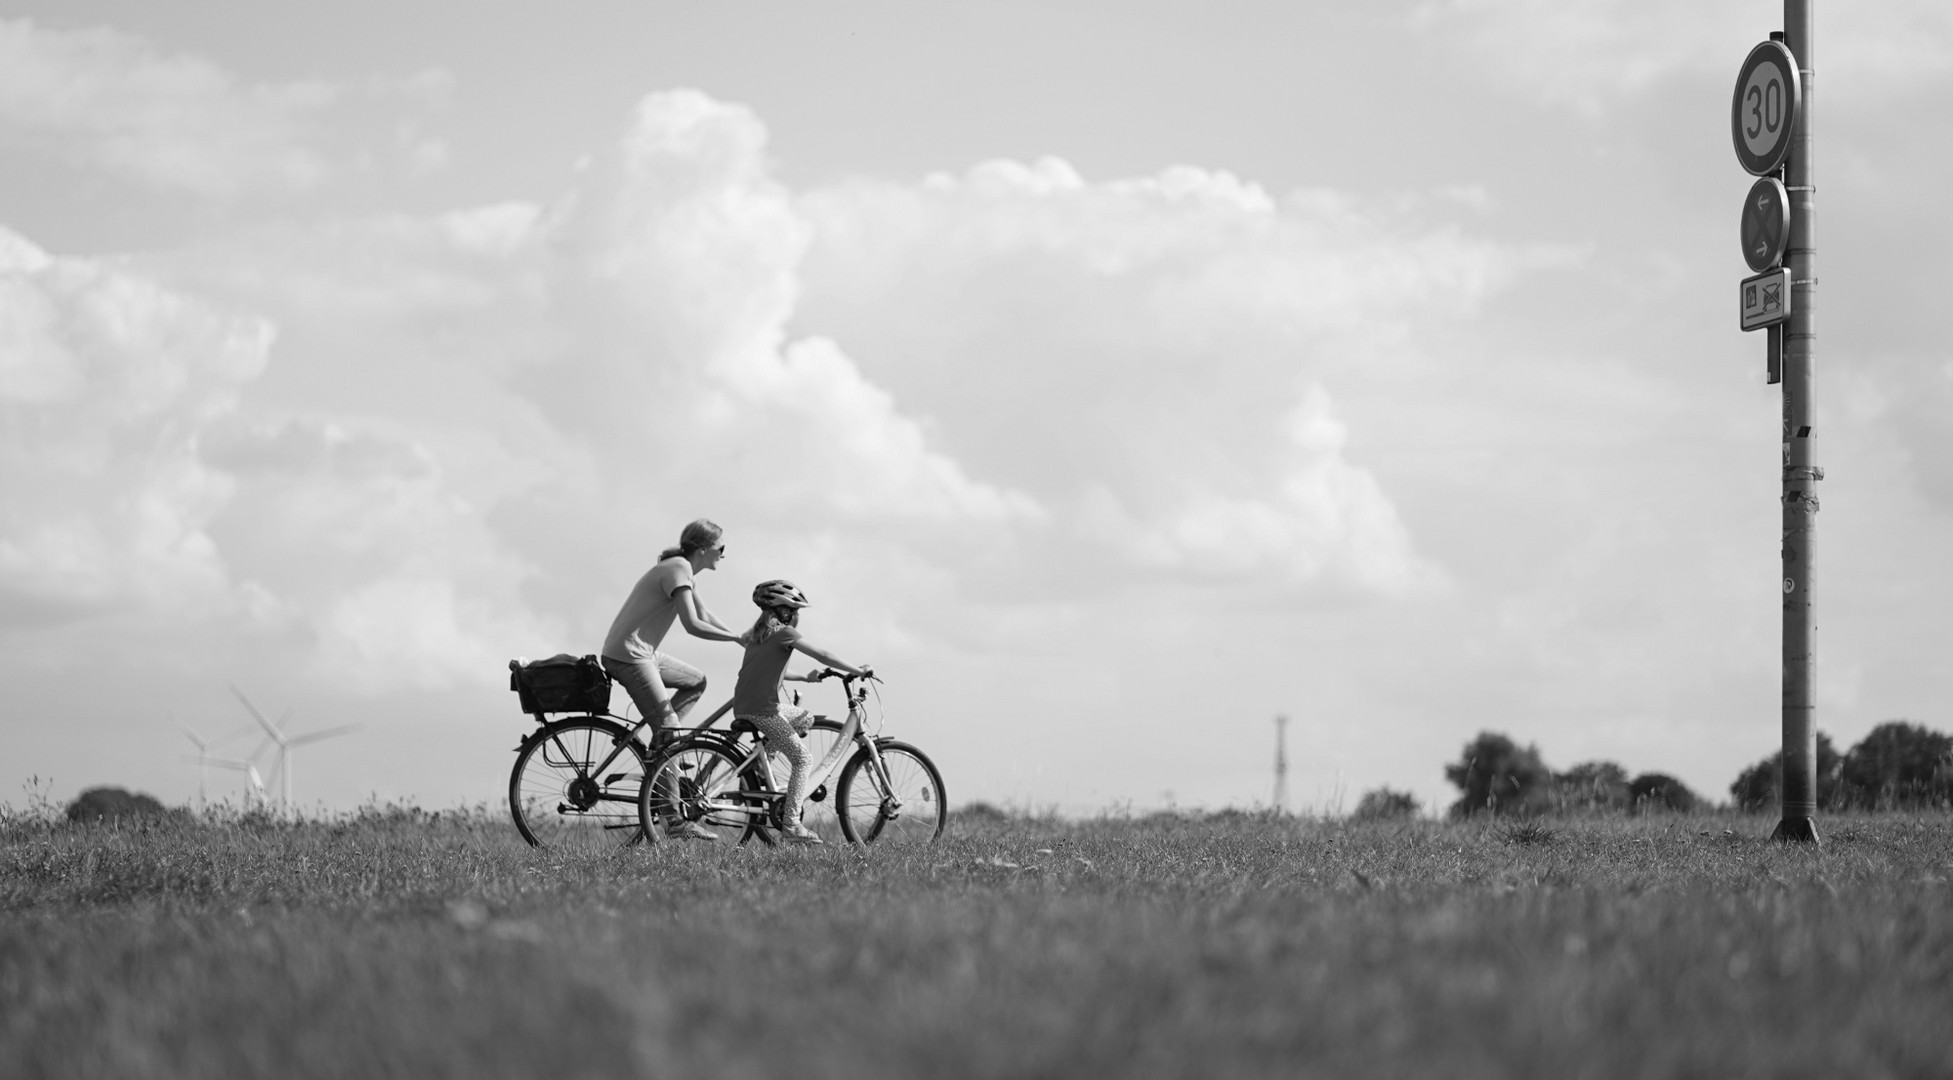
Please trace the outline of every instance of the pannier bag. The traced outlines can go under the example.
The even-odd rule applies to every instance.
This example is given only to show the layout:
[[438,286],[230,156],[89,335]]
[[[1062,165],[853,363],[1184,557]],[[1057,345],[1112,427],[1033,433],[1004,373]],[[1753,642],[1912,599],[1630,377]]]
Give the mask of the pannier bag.
[[594,654],[576,658],[568,654],[559,654],[550,658],[529,662],[518,659],[510,662],[511,676],[510,689],[518,693],[522,711],[526,713],[601,713],[608,710],[611,682]]

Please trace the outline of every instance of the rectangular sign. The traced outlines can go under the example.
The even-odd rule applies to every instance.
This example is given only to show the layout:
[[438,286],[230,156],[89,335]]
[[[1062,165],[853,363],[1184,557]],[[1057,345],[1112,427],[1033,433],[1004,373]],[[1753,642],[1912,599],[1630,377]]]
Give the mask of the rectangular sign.
[[1791,308],[1791,272],[1789,268],[1780,268],[1740,281],[1739,293],[1740,326],[1743,331],[1755,330],[1786,321],[1789,317]]

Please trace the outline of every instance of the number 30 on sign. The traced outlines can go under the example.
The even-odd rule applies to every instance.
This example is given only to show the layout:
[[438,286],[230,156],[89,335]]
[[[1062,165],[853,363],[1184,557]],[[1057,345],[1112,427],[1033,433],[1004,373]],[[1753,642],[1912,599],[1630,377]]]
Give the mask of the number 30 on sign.
[[1737,78],[1732,105],[1732,139],[1738,160],[1751,175],[1763,176],[1778,169],[1790,152],[1792,132],[1801,106],[1801,85],[1795,59],[1786,45],[1777,41],[1766,41],[1757,45],[1744,61]]

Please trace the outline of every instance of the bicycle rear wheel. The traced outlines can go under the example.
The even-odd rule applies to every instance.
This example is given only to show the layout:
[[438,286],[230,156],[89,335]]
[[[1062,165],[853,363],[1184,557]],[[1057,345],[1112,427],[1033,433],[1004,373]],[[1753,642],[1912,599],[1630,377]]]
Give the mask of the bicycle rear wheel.
[[640,832],[652,842],[688,840],[740,842],[755,822],[763,818],[767,805],[760,782],[739,769],[741,759],[732,746],[712,736],[682,739],[654,755],[646,781],[637,792],[636,817]]
[[[556,849],[605,849],[637,843],[639,836],[637,804],[644,767],[639,748],[624,727],[599,717],[585,716],[547,723],[523,741],[509,781],[510,812],[520,833],[531,845]],[[620,741],[630,742],[599,775],[595,772]]]
[[947,806],[940,771],[919,749],[902,742],[891,740],[876,743],[889,783],[884,787],[866,751],[858,752],[843,768],[836,786],[836,810],[843,833],[850,842],[900,846],[927,844],[940,837],[947,823]]

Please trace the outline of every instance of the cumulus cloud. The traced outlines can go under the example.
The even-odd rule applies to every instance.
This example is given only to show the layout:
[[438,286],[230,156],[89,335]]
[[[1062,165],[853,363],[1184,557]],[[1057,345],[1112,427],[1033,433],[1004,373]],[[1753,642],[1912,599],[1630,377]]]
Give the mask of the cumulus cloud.
[[[1468,315],[1539,256],[1489,244],[1407,212],[1308,191],[1275,196],[1230,173],[1179,166],[1150,176],[1090,181],[1064,161],[992,162],[910,184],[863,180],[796,194],[772,175],[759,117],[694,91],[645,98],[610,151],[595,155],[560,197],[423,216],[263,228],[114,264],[54,258],[16,237],[0,236],[11,472],[22,477],[93,469],[97,487],[11,503],[0,576],[78,618],[115,602],[204,617],[283,648],[307,669],[369,692],[476,681],[510,654],[588,649],[647,553],[702,511],[735,525],[753,574],[792,573],[859,593],[863,631],[893,650],[918,650],[941,633],[921,613],[961,597],[986,597],[985,627],[1065,617],[1067,599],[1141,580],[1256,585],[1277,594],[1394,599],[1440,592],[1448,583],[1361,454],[1339,398],[1364,392],[1361,373],[1410,334],[1403,296],[1425,323]],[[1015,615],[1000,582],[1037,591],[1036,617]]]
[[1268,587],[1299,587],[1325,580],[1353,591],[1403,596],[1443,585],[1443,571],[1416,552],[1412,539],[1374,476],[1342,459],[1348,428],[1336,415],[1326,391],[1315,385],[1283,421],[1288,445],[1274,465],[1275,481],[1266,491],[1230,490],[1226,482],[1190,489],[1185,498],[1153,512],[1134,514],[1104,487],[1087,493],[1080,517],[1085,531],[1138,566],[1218,578],[1248,577]]
[[[14,505],[0,568],[81,616],[116,603],[196,619],[181,597],[136,589],[162,578],[122,549],[173,551],[193,569],[203,614],[236,619],[242,632],[282,641],[315,672],[354,667],[364,689],[475,679],[500,653],[553,651],[616,598],[617,578],[591,579],[589,555],[624,536],[659,536],[707,504],[756,530],[806,531],[872,527],[962,534],[1040,517],[1034,499],[972,477],[830,340],[787,336],[806,233],[786,191],[766,175],[763,129],[748,111],[681,92],[646,99],[614,153],[596,160],[572,191],[546,205],[506,204],[418,219],[397,217],[329,227],[277,226],[187,252],[149,254],[112,273],[104,264],[54,258],[9,233],[3,240],[7,395],[17,401],[9,466],[23,476],[78,457],[108,480],[71,498],[95,517],[72,521],[48,512],[59,500],[21,497]],[[125,438],[119,429],[155,413],[169,440]],[[114,528],[98,519],[118,505],[144,517],[145,529]],[[145,472],[162,474],[135,499],[116,486]],[[539,564],[557,575],[530,599]],[[637,561],[656,541],[637,539],[624,557]],[[207,368],[225,376],[215,388],[197,389]]]
[[649,462],[706,458],[714,464],[706,488],[737,491],[765,517],[780,521],[816,509],[846,517],[950,523],[1037,514],[1029,498],[982,483],[939,451],[887,391],[869,382],[835,341],[789,337],[810,230],[787,191],[767,171],[764,127],[750,111],[689,90],[645,98],[616,156],[600,161],[550,218],[544,243],[555,268],[551,295],[561,302],[551,317],[578,320],[572,355],[551,356],[551,371],[615,388],[614,408],[599,416],[607,440],[641,446]]
[[409,173],[441,167],[446,146],[421,131],[417,122],[397,120],[377,140],[361,129],[375,103],[390,111],[413,102],[423,107],[445,93],[448,77],[433,71],[404,80],[356,85],[316,82],[248,85],[203,57],[160,52],[141,39],[110,29],[53,29],[15,18],[0,21],[0,139],[147,185],[221,200],[256,191],[289,194],[313,189],[339,175],[394,160]]
[[[219,655],[254,633],[290,641],[320,671],[353,655],[386,654],[359,667],[365,685],[424,684],[475,675],[513,642],[531,648],[547,627],[512,597],[526,569],[482,529],[478,511],[450,487],[435,456],[410,434],[366,416],[339,420],[251,409],[246,398],[274,358],[275,325],[261,316],[240,314],[103,260],[51,256],[15,233],[0,233],[0,551],[0,588],[10,630],[95,626],[82,639],[169,624],[172,643],[202,639]],[[376,597],[412,600],[392,622],[377,618]]]
[[1053,588],[1092,588],[1118,565],[1157,579],[1253,579],[1287,591],[1399,597],[1438,588],[1445,575],[1422,554],[1376,475],[1348,456],[1348,432],[1328,388],[1355,379],[1417,326],[1468,315],[1519,273],[1563,255],[1489,245],[1395,207],[1362,206],[1328,192],[1295,192],[1278,199],[1228,173],[1180,166],[1149,177],[1090,182],[1062,160],[982,163],[961,176],[935,174],[916,187],[864,179],[802,199],[817,228],[803,320],[844,338],[871,376],[888,382],[972,468],[1007,480],[1035,496],[1079,550]]
[[197,443],[205,426],[234,409],[240,388],[262,371],[274,333],[264,320],[225,312],[97,261],[51,257],[17,235],[0,229],[0,438],[0,491],[0,588],[14,600],[6,608],[17,617],[62,620],[137,604],[195,611],[223,604],[227,577],[207,524],[230,495],[230,481],[203,461]]

